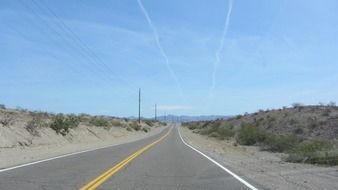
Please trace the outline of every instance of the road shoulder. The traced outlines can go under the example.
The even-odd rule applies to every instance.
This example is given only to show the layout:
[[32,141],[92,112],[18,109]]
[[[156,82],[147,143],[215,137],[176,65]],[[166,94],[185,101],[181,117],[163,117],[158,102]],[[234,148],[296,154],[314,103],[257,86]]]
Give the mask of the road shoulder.
[[184,127],[180,127],[181,134],[185,141],[207,154],[211,157],[218,161],[223,165],[240,175],[244,176],[255,184],[259,184],[264,189],[311,189],[338,189],[338,185],[336,182],[336,177],[338,176],[337,167],[322,167],[304,164],[285,163],[281,158],[282,155],[259,151],[256,147],[236,146],[235,147],[231,141],[221,141],[196,134]]

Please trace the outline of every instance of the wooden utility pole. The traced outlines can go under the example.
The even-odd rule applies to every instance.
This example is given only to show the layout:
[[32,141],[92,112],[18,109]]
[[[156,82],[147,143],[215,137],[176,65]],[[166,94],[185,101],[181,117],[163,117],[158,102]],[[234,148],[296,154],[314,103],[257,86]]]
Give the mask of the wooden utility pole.
[[138,113],[138,122],[141,123],[141,109],[140,111],[141,105],[141,88],[139,88],[139,100]]
[[157,104],[155,104],[155,121],[157,121]]

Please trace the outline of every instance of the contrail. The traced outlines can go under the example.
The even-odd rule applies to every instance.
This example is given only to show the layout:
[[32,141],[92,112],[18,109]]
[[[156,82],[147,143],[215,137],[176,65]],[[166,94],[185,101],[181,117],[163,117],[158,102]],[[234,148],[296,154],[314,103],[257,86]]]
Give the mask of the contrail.
[[219,64],[221,59],[221,55],[220,55],[222,51],[223,50],[225,37],[227,33],[230,21],[230,19],[232,11],[233,4],[233,0],[229,0],[228,9],[228,11],[224,25],[224,27],[222,35],[220,41],[219,46],[216,52],[216,59],[213,65],[212,80],[212,84],[210,89],[209,96],[212,96],[214,88],[215,88],[216,84],[216,76],[217,68]]
[[153,23],[147,11],[143,5],[141,1],[142,0],[137,0],[138,4],[148,23],[153,33],[156,43],[157,46],[161,54],[165,61],[166,66],[169,72],[174,80],[180,91],[181,97],[182,95],[182,89],[180,84],[178,80],[176,75],[170,65],[169,60],[167,55],[162,47],[162,46],[159,39],[159,35],[156,28]]

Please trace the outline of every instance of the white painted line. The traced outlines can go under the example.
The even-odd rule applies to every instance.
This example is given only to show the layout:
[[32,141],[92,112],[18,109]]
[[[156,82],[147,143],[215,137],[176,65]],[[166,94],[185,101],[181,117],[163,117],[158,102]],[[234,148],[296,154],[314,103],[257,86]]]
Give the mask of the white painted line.
[[54,160],[60,158],[66,157],[78,154],[89,152],[93,151],[110,147],[113,147],[118,145],[120,144],[115,144],[117,145],[110,145],[98,148],[92,149],[76,152],[71,153],[58,156],[46,159],[36,161],[28,163],[15,166],[7,168],[1,169],[0,168],[0,173],[3,172],[19,168],[23,167],[40,163],[45,162],[52,160]]
[[218,166],[225,171],[231,175],[239,181],[245,185],[252,190],[258,190],[258,189],[240,177],[216,161],[200,151],[192,146],[185,142],[181,135],[180,131],[177,126],[177,128],[180,138],[184,144],[192,149],[206,158]]
[[[7,168],[1,169],[0,168],[0,173],[7,171],[32,165],[36,164],[53,160],[60,158],[62,158],[78,154],[94,151],[101,149],[109,148],[112,147],[117,146],[123,144],[134,142],[136,141],[132,141],[130,142],[120,143],[118,144],[105,146],[97,148],[85,150],[71,153],[66,154],[45,159],[31,162],[29,163],[19,165]],[[159,133],[153,134],[155,135],[159,134],[165,129],[162,129]],[[140,140],[142,139],[137,139]]]

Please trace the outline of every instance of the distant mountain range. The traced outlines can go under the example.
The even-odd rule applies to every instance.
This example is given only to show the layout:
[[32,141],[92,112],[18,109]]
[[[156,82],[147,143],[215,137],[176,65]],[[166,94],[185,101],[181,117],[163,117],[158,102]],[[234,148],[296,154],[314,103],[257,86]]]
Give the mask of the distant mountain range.
[[182,122],[199,121],[206,121],[220,119],[226,119],[231,117],[232,116],[216,115],[209,115],[193,116],[179,115],[181,116],[173,115],[167,115],[165,116],[158,116],[157,120],[164,122]]

